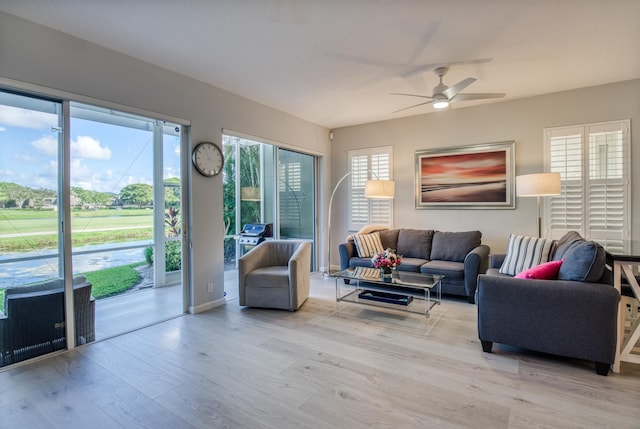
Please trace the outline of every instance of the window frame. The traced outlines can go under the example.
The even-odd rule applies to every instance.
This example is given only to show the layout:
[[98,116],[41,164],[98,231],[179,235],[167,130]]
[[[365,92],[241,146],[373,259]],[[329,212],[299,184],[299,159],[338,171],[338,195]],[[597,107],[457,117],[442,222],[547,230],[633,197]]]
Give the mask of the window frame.
[[[349,150],[347,154],[347,160],[350,174],[348,184],[348,231],[357,231],[366,225],[373,224],[393,227],[393,199],[380,200],[364,198],[364,187],[366,180],[372,179],[393,180],[393,146],[384,146],[363,149]],[[363,158],[360,168],[354,165],[354,157]],[[353,218],[357,207],[361,218]],[[365,220],[363,215],[367,213]]]
[[[544,128],[545,172],[561,172],[562,194],[551,197],[544,202],[544,229],[551,238],[558,239],[569,230],[576,230],[585,238],[594,240],[611,249],[625,251],[631,236],[631,177],[630,160],[631,152],[630,129],[630,119],[568,126]],[[592,177],[593,166],[599,166],[598,170],[603,172],[600,158],[594,158],[592,149],[593,139],[602,134],[611,134],[621,132],[621,146],[618,150],[618,162],[611,165],[615,174],[612,178]],[[566,138],[565,157],[554,160],[552,140],[559,138]],[[564,227],[554,227],[554,213],[559,205],[561,208],[564,200],[564,212],[556,216],[561,219],[563,213],[565,221]],[[597,215],[594,207],[615,207],[604,215]],[[615,193],[610,199],[607,194],[607,188],[614,189]],[[569,209],[573,212],[572,221],[566,221]],[[570,143],[574,144],[573,154],[567,154]],[[558,167],[557,162],[564,163],[564,171]],[[580,140],[570,142],[569,137]],[[579,144],[579,155],[576,150]],[[607,164],[610,159],[607,153]]]

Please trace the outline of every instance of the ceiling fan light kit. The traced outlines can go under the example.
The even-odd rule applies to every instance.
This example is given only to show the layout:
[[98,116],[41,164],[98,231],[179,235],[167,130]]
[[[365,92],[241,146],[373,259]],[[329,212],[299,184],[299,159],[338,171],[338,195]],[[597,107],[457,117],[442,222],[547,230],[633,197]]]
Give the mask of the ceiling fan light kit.
[[435,99],[432,103],[433,108],[436,109],[444,109],[448,107],[449,105],[449,101],[445,99]]
[[447,74],[449,67],[441,66],[435,68],[433,71],[439,79],[439,83],[433,89],[432,96],[415,94],[393,93],[393,95],[399,95],[423,98],[433,100],[396,110],[394,113],[428,104],[431,104],[434,109],[440,110],[449,107],[450,103],[459,101],[478,100],[494,98],[502,98],[507,94],[501,93],[459,93],[478,79],[469,77],[449,87],[443,83],[443,76]]

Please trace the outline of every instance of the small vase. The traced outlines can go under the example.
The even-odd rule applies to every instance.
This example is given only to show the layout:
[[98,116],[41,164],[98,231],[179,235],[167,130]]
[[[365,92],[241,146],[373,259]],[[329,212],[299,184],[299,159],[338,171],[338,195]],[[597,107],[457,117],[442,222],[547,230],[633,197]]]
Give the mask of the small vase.
[[392,278],[392,271],[391,267],[381,267],[380,269],[381,279],[382,281],[387,282],[391,282]]

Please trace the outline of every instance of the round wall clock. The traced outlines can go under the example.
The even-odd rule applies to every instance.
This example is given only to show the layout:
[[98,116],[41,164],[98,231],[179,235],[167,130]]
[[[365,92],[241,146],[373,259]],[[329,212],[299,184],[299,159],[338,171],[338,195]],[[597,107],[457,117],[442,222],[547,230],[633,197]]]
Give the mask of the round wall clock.
[[204,176],[211,177],[218,175],[222,171],[224,163],[224,157],[220,148],[214,142],[200,142],[195,147],[192,154],[192,161],[197,171]]

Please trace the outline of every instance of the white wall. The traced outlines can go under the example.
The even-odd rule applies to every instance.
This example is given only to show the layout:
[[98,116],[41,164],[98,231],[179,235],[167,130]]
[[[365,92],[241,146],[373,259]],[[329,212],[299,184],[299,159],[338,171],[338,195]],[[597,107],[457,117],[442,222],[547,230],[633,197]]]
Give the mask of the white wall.
[[[219,89],[93,44],[4,13],[0,13],[0,78],[17,81],[81,95],[191,121],[191,134],[192,146],[203,140],[211,140],[221,145],[221,130],[225,128],[268,139],[326,156],[329,150],[327,129]],[[192,169],[193,291],[190,307],[202,309],[223,301],[224,284],[223,273],[223,243],[224,231],[222,215],[222,177],[204,178]],[[214,282],[214,293],[208,293],[206,285]]]
[[[332,146],[332,171],[333,183],[347,171],[347,150],[388,145],[394,145],[394,176],[396,183],[396,197],[394,201],[394,227],[430,228],[447,231],[480,230],[483,234],[483,242],[491,246],[492,252],[504,252],[509,233],[537,235],[535,198],[516,198],[516,210],[416,210],[414,200],[414,151],[510,140],[516,141],[516,175],[543,172],[543,128],[631,118],[632,186],[632,239],[640,240],[640,174],[632,174],[640,169],[640,129],[633,130],[640,125],[640,79],[534,97],[463,108],[464,104],[455,105],[455,109],[394,120],[336,129]],[[341,192],[333,204],[332,243],[340,243],[348,233],[345,219],[346,209],[346,192]]]

